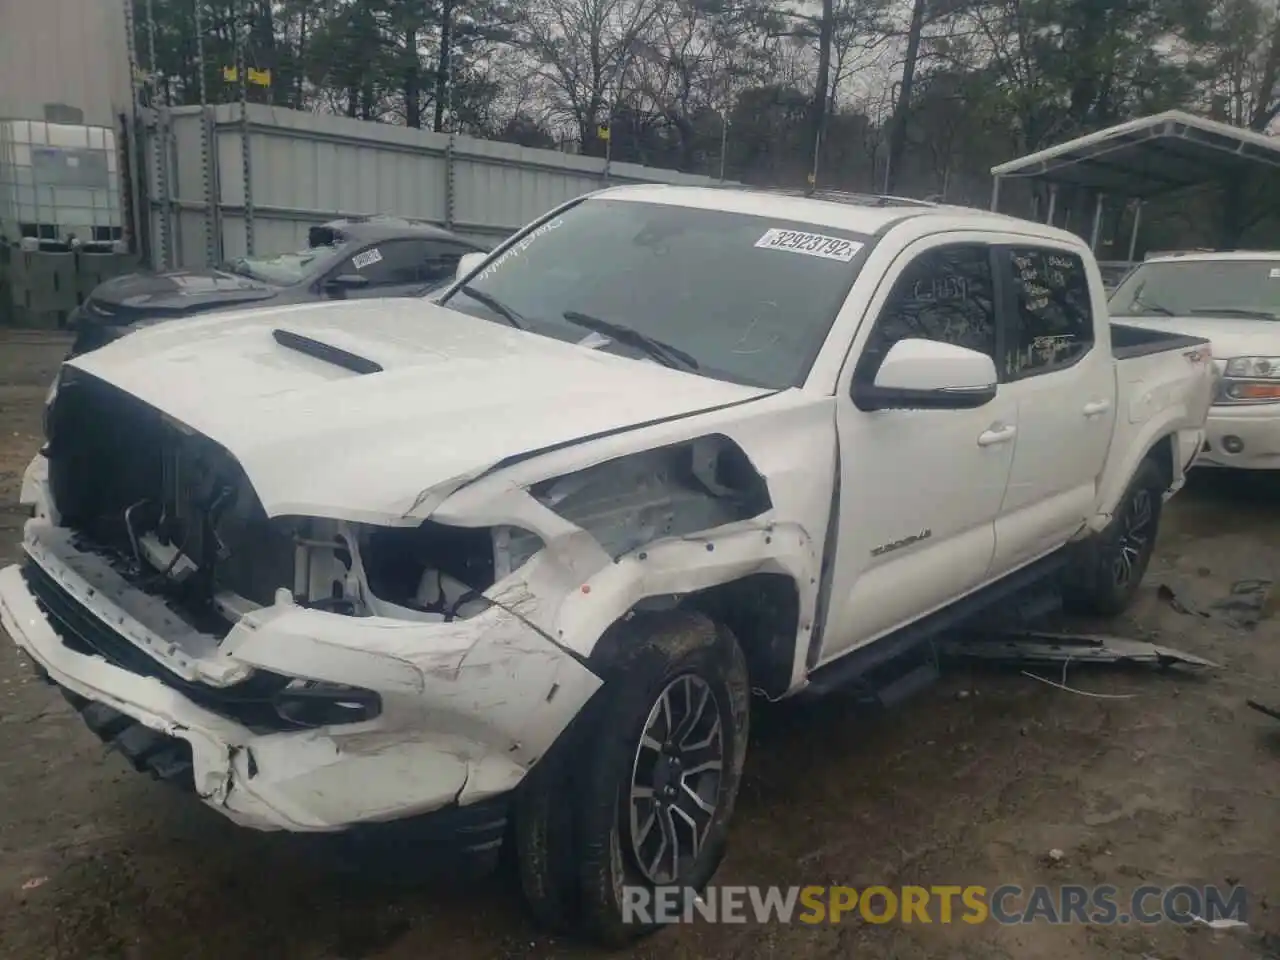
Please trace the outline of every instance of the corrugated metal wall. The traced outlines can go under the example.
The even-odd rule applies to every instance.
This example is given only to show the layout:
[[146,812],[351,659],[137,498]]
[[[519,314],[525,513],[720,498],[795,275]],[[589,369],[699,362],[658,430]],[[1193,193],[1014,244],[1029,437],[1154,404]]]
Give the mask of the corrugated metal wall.
[[129,110],[131,96],[124,11],[122,0],[0,0],[0,119],[46,120],[45,104],[62,104],[82,111],[84,119],[68,121],[114,129],[118,114]]
[[[253,253],[266,254],[304,247],[309,225],[345,215],[386,214],[430,220],[476,238],[498,240],[558,204],[604,186],[603,160],[462,137],[436,133],[252,104],[248,113]],[[231,104],[207,108],[185,107],[168,111],[169,145],[166,184],[149,175],[154,262],[185,266],[204,265],[208,248],[218,252],[218,260],[246,253],[246,197],[239,105]],[[714,183],[708,178],[624,163],[612,163],[607,182]],[[155,125],[149,131],[150,172],[161,160]],[[210,124],[211,161],[206,167],[201,147],[203,123]],[[206,203],[206,183],[217,204]]]

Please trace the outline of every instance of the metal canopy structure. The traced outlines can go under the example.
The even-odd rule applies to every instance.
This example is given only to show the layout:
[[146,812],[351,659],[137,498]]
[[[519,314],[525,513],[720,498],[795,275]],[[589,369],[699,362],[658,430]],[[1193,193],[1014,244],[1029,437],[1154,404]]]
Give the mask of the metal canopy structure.
[[1117,195],[1145,199],[1180,189],[1256,173],[1261,166],[1280,170],[1280,140],[1180,111],[1168,111],[1108,128],[990,168],[997,185],[1002,179],[1029,178],[1060,184],[1070,184]]
[[[991,167],[993,182],[991,210],[997,209],[1003,180],[1036,180],[1050,184],[1049,221],[1053,219],[1057,188],[1064,184],[1097,192],[1092,242],[1096,250],[1104,194],[1141,201],[1191,187],[1249,180],[1263,173],[1280,174],[1280,139],[1174,110],[1134,120]],[[1131,260],[1139,226],[1135,217],[1130,245]]]

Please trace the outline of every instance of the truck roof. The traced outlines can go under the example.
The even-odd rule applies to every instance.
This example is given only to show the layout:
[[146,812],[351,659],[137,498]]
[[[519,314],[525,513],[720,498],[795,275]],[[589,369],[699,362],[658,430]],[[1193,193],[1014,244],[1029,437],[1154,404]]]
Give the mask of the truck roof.
[[970,227],[1024,231],[1033,226],[1036,234],[1078,246],[1084,243],[1078,235],[1037,222],[980,209],[898,197],[824,191],[807,194],[802,191],[746,187],[737,185],[698,187],[661,184],[614,186],[597,192],[596,197],[668,204],[800,221],[870,235],[909,219],[925,217],[939,219],[939,228]]

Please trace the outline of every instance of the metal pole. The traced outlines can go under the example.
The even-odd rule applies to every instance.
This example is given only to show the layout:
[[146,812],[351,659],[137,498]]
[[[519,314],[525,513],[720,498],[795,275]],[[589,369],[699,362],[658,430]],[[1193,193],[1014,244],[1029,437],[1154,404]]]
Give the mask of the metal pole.
[[993,184],[990,208],[992,212],[998,211],[1002,178],[996,175],[993,179]]
[[213,223],[214,214],[213,205],[216,201],[211,188],[211,142],[209,118],[206,114],[208,102],[207,93],[205,51],[201,11],[203,0],[192,0],[196,46],[196,63],[198,74],[198,90],[201,109],[200,121],[201,129],[201,178],[205,206],[203,222],[205,241],[205,260],[207,266],[213,266],[218,260]]
[[722,122],[722,127],[719,162],[719,179],[722,183],[725,181],[728,117],[728,111],[723,109],[721,114]]
[[607,187],[610,177],[613,117],[613,107],[611,102],[606,120],[608,136],[605,141],[606,145],[605,152],[603,176],[604,183]]
[[124,141],[122,154],[127,159],[121,166],[122,178],[127,177],[129,181],[128,204],[130,214],[122,219],[122,240],[127,251],[134,253],[150,253],[142,249],[142,238],[145,234],[139,221],[140,209],[136,163],[128,162],[129,157],[137,158],[136,139],[142,126],[139,122],[139,107],[138,64],[133,7],[133,0],[121,0],[124,10],[126,34],[126,46],[130,76],[131,101],[126,123],[120,133]]
[[[818,174],[823,132],[820,128],[815,136],[812,165],[808,186],[809,190],[816,190],[817,186],[817,176]],[[825,113],[824,115],[824,126],[825,124]]]
[[446,79],[446,108],[449,119],[448,141],[446,149],[445,162],[446,191],[445,198],[445,227],[453,230],[455,221],[456,185],[455,179],[456,175],[455,153],[456,145],[456,119],[453,107],[454,85],[454,66],[456,58],[451,55],[448,61],[448,71]]
[[1135,258],[1138,235],[1140,226],[1143,207],[1143,202],[1140,198],[1136,203],[1128,252],[1128,258],[1129,262],[1133,262]]
[[1096,255],[1099,239],[1103,206],[1104,196],[1100,191],[1096,196],[1095,207],[1090,244],[1091,249]]
[[241,3],[237,0],[235,7],[235,54],[237,77],[239,87],[244,213],[245,255],[252,256],[254,252],[254,237],[252,180],[249,121],[248,116],[248,94],[247,69],[244,38],[241,31],[249,26],[248,16],[244,16],[242,24]]
[[1058,190],[1057,184],[1050,185],[1048,210],[1046,220],[1046,224],[1052,226],[1054,223]]
[[154,161],[155,183],[159,196],[158,265],[162,270],[171,267],[170,246],[170,215],[171,211],[168,178],[168,143],[164,109],[155,102],[156,83],[158,76],[155,47],[155,25],[152,0],[146,0],[145,17],[148,45],[149,77],[151,89],[151,102],[156,119],[155,130],[155,148]]

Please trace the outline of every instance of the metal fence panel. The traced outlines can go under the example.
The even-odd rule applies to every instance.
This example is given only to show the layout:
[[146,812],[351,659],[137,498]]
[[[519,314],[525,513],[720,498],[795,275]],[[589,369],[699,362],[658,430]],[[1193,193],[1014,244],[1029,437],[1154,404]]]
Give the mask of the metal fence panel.
[[[604,160],[463,137],[444,134],[253,104],[248,107],[249,147],[249,189],[246,195],[239,104],[220,104],[209,109],[214,134],[207,157],[201,149],[201,107],[173,107],[162,124],[148,111],[148,184],[154,236],[167,236],[170,263],[182,266],[203,265],[207,259],[204,230],[210,229],[223,259],[247,253],[246,237],[252,236],[254,254],[270,254],[304,246],[309,225],[342,216],[384,214],[425,219],[477,239],[497,241],[556,205],[606,185]],[[608,171],[609,183],[646,182],[712,184],[714,179],[625,163],[612,163]],[[168,178],[161,184],[155,175],[160,156],[157,139],[167,125],[170,139]],[[205,183],[211,183],[219,202],[215,211],[205,199]],[[252,231],[246,230],[246,199],[251,203]]]

